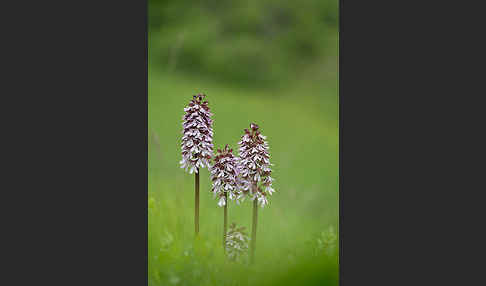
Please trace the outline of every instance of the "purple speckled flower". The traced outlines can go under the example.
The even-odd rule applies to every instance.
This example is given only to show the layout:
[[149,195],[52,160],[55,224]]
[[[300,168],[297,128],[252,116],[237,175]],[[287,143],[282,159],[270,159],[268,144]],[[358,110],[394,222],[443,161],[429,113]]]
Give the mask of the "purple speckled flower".
[[208,102],[203,100],[205,96],[204,94],[197,94],[199,95],[194,95],[188,106],[184,108],[185,114],[183,117],[183,134],[181,146],[182,152],[182,159],[180,162],[181,168],[183,168],[190,173],[198,173],[199,169],[205,166],[210,168],[210,161],[213,150],[212,135],[213,137],[211,113],[208,106]]
[[244,134],[238,143],[240,147],[239,149],[240,157],[239,168],[243,193],[250,197],[251,200],[257,199],[262,208],[268,203],[267,196],[272,194],[275,191],[272,187],[272,183],[274,179],[270,177],[272,171],[269,167],[273,165],[269,162],[269,147],[267,142],[265,141],[266,137],[259,132],[259,126],[253,123],[250,126],[250,130],[246,129]]
[[219,198],[218,205],[221,207],[227,204],[225,194],[227,194],[227,198],[231,200],[236,200],[239,204],[240,193],[238,189],[238,158],[233,155],[233,149],[230,149],[227,144],[223,150],[218,149],[215,157],[214,158],[214,164],[210,169],[212,184],[212,191],[215,197]]

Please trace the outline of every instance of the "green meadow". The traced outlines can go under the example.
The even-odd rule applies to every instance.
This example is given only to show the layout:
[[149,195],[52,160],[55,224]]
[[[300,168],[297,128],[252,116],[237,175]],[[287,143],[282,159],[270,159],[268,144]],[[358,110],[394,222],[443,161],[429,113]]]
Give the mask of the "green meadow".
[[[328,1],[303,1],[309,5],[295,8],[292,1],[268,1],[283,11],[272,26],[272,19],[259,14],[268,10],[257,1],[249,1],[248,9],[207,10],[203,7],[192,7],[178,17],[173,14],[188,1],[149,2],[149,49],[148,116],[148,285],[338,285],[339,181],[338,41],[337,26],[337,6]],[[196,93],[205,93],[213,114],[214,150],[228,144],[237,152],[237,143],[250,123],[257,123],[269,142],[275,193],[269,197],[269,206],[259,208],[255,264],[231,262],[224,257],[222,244],[223,212],[210,192],[211,186],[208,169],[202,169],[200,177],[200,236],[196,239],[194,235],[194,176],[179,168],[183,109]],[[252,215],[252,201],[246,200],[240,205],[230,202],[228,208],[229,222],[245,227],[250,235]],[[267,27],[272,27],[275,36],[268,41]]]

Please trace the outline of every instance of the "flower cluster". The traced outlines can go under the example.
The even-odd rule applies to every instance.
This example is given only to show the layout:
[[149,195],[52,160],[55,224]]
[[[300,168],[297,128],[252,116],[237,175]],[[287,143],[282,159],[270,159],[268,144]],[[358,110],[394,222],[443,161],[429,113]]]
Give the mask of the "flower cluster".
[[245,129],[245,133],[239,143],[240,162],[239,165],[242,187],[242,192],[250,196],[251,200],[257,199],[261,206],[263,207],[268,203],[267,196],[272,194],[275,191],[272,187],[273,180],[270,176],[271,173],[268,148],[269,149],[268,143],[264,140],[267,138],[258,131],[259,126],[253,123],[249,126],[251,130]]
[[214,164],[210,169],[212,184],[212,191],[215,197],[219,197],[218,205],[221,207],[226,204],[226,194],[229,199],[234,200],[236,199],[238,203],[241,195],[238,189],[238,158],[233,155],[233,149],[230,149],[227,144],[223,150],[218,149],[215,157],[214,158]]
[[247,233],[244,231],[246,227],[237,228],[235,223],[232,223],[230,226],[226,236],[226,253],[229,259],[233,261],[237,261],[241,259],[243,255],[247,254],[249,238]]
[[199,169],[205,166],[210,167],[210,161],[213,150],[212,138],[213,134],[212,127],[213,122],[211,118],[212,115],[208,106],[208,102],[203,100],[205,96],[204,94],[197,94],[199,95],[194,95],[188,106],[184,109],[185,113],[183,117],[183,134],[181,146],[182,152],[181,168],[185,168],[186,172],[189,168],[189,174],[194,172],[198,173]]

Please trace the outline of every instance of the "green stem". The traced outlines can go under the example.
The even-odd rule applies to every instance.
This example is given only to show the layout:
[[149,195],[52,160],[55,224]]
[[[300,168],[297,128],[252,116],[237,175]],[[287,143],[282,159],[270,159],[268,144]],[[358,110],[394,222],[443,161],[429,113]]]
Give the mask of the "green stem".
[[253,264],[255,260],[255,256],[256,238],[257,225],[258,215],[258,201],[256,197],[253,202],[253,219],[252,228],[251,247],[251,252],[250,263]]
[[224,222],[223,239],[223,245],[224,251],[226,254],[226,244],[227,226],[227,205],[228,207],[227,193],[225,193],[225,202],[226,202],[224,206]]
[[198,236],[199,232],[199,170],[196,171],[198,171],[195,175],[195,235]]

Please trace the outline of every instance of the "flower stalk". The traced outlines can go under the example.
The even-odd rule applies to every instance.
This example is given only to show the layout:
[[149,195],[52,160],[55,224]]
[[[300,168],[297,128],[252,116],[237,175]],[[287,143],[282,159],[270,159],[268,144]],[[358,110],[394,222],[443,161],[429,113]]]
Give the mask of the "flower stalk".
[[199,233],[199,172],[196,172],[195,175],[195,221],[195,235],[197,236]]
[[[223,234],[223,247],[226,254],[226,246],[225,248],[226,243],[227,225],[227,218],[228,214],[227,213],[227,209],[228,203],[226,203],[224,206],[224,217]],[[227,193],[225,193],[225,200],[227,201]]]
[[253,200],[253,216],[252,225],[251,244],[251,250],[250,263],[253,264],[255,260],[256,239],[257,228],[258,218],[258,204],[257,200]]
[[253,201],[253,211],[250,262],[254,264],[255,258],[256,238],[258,218],[258,203],[262,207],[268,204],[268,197],[275,191],[272,187],[273,178],[270,177],[272,171],[269,167],[273,165],[269,162],[269,147],[265,137],[260,133],[258,124],[250,123],[250,129],[245,129],[245,133],[242,137],[240,142],[238,142],[240,155],[239,168],[240,172],[242,193]]
[[239,203],[240,193],[238,189],[239,183],[238,177],[239,173],[238,166],[238,158],[233,155],[233,149],[230,149],[227,144],[223,150],[218,149],[214,159],[214,164],[211,168],[212,191],[214,196],[219,198],[218,205],[223,208],[223,247],[225,250],[228,215],[228,204],[229,200],[235,200]]
[[199,235],[199,174],[201,169],[205,167],[210,168],[210,161],[213,150],[212,135],[213,137],[211,113],[208,106],[208,102],[203,99],[207,96],[203,94],[193,95],[193,98],[184,110],[183,121],[183,126],[181,147],[182,159],[180,162],[181,167],[191,174],[195,172],[195,213],[194,217],[195,229],[195,235]]

